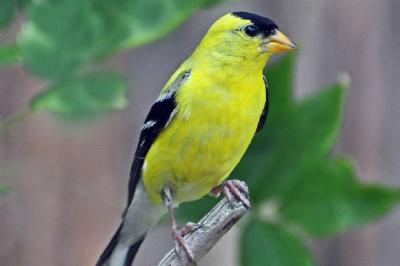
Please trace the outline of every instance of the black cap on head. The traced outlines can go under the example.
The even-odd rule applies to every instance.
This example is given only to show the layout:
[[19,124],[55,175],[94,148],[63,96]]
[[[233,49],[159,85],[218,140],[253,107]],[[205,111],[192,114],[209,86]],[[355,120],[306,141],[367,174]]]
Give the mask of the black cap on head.
[[278,29],[278,26],[271,19],[247,12],[235,12],[231,13],[235,16],[240,17],[240,18],[250,20],[254,25],[258,27],[261,32],[266,36],[268,36],[272,32],[277,29]]

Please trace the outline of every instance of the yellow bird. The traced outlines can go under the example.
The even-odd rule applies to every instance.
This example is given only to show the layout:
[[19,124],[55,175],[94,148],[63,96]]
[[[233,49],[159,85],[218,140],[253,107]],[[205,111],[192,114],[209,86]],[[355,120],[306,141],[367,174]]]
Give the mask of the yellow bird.
[[268,89],[263,74],[263,70],[270,56],[276,53],[291,50],[296,47],[278,28],[276,24],[268,18],[245,12],[234,12],[225,15],[214,23],[193,53],[174,73],[151,108],[142,128],[130,174],[128,202],[121,224],[99,259],[96,265],[126,266],[131,265],[135,256],[149,229],[153,225],[168,211],[172,225],[173,237],[177,248],[182,248],[188,257],[193,260],[193,254],[187,247],[182,237],[184,232],[178,229],[174,218],[173,209],[182,202],[196,200],[211,192],[215,193],[224,192],[228,198],[237,197],[249,208],[251,203],[238,192],[247,190],[245,184],[236,180],[224,181],[239,162],[249,145],[255,133],[263,127],[268,111]]

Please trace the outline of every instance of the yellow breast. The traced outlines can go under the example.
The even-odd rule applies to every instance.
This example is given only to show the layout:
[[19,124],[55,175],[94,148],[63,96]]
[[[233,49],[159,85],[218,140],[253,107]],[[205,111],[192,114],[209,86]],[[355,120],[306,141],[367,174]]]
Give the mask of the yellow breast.
[[243,155],[255,133],[258,122],[265,103],[266,92],[261,73],[254,74],[233,82],[220,82],[213,79],[207,79],[202,73],[193,71],[189,80],[179,90],[177,95],[178,111],[172,122],[160,134],[148,152],[143,170],[143,176],[146,189],[152,201],[161,203],[160,193],[163,187],[167,185],[173,190],[175,203],[198,199],[206,194],[214,187],[222,182],[230,173],[237,164]]

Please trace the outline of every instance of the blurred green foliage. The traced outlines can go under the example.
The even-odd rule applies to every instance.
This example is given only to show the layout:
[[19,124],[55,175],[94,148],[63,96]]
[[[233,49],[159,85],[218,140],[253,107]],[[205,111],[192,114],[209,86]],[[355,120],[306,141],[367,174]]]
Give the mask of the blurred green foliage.
[[[330,235],[370,221],[387,213],[400,199],[399,189],[363,184],[358,181],[351,160],[342,156],[331,156],[331,150],[337,138],[342,119],[345,85],[340,83],[333,84],[300,101],[296,101],[293,96],[293,80],[296,55],[291,54],[268,68],[266,74],[270,86],[271,102],[267,125],[255,138],[248,152],[232,175],[246,181],[249,186],[253,207],[252,213],[243,228],[240,243],[241,264],[246,266],[259,265],[290,266],[314,265],[314,261],[304,243],[305,237],[318,237]],[[60,0],[56,1],[0,0],[0,30],[8,26],[17,11],[25,14],[27,18],[15,43],[0,45],[0,66],[20,62],[35,75],[46,80],[48,85],[22,111],[5,120],[0,126],[11,125],[37,110],[47,110],[69,118],[91,117],[101,111],[124,108],[128,102],[124,95],[126,87],[122,78],[117,74],[94,68],[97,62],[124,48],[131,48],[151,42],[165,35],[195,11],[202,7],[214,4],[221,0],[197,0],[193,1],[175,0],[166,1],[160,0]],[[197,220],[210,209],[217,199],[206,198],[196,202],[185,204],[179,209],[181,217],[192,220]],[[7,187],[0,187],[0,195],[7,191]]]
[[8,192],[9,190],[9,188],[5,186],[0,186],[0,195],[2,195]]
[[20,57],[20,52],[19,47],[15,44],[11,44],[7,45],[1,45],[0,48],[0,65],[12,63],[18,61]]
[[[337,139],[342,119],[346,84],[339,82],[320,90],[300,101],[293,99],[293,83],[296,54],[291,54],[265,69],[270,91],[270,109],[266,125],[262,131],[257,134],[245,156],[230,177],[247,181],[252,203],[252,213],[243,227],[240,242],[240,261],[243,266],[269,265],[278,266],[303,266],[315,264],[303,241],[310,237],[323,237],[347,230],[356,225],[363,224],[387,214],[400,200],[400,189],[387,187],[381,185],[363,184],[356,179],[356,172],[350,159],[343,156],[332,156],[331,151]],[[206,197],[202,200],[181,205],[179,214],[182,218],[196,221],[208,211],[217,200]]]
[[295,266],[312,265],[312,259],[310,254],[303,243],[297,237],[278,225],[267,222],[260,221],[256,219],[252,219],[245,227],[242,234],[243,236],[240,247],[241,256],[240,261],[241,265],[277,265],[288,265]]
[[[31,113],[37,110],[46,110],[76,119],[89,114],[93,116],[101,111],[113,109],[120,109],[126,106],[127,101],[124,97],[126,87],[120,75],[106,74],[102,71],[96,70],[95,64],[123,48],[131,48],[148,43],[162,37],[176,27],[194,12],[200,8],[220,2],[222,0],[197,0],[193,1],[173,0],[119,0],[115,1],[99,0],[60,0],[56,1],[46,0],[39,1],[19,0],[0,0],[0,29],[6,27],[12,20],[17,10],[27,16],[15,43],[7,44],[0,44],[0,65],[4,66],[11,63],[21,62],[32,74],[48,81],[48,86],[23,109],[24,114]],[[10,125],[15,125],[16,118],[27,117],[18,113],[0,122],[0,131]]]
[[16,1],[12,0],[0,0],[0,7],[1,5],[0,12],[0,29],[5,27],[11,20],[13,18],[16,7]]
[[31,107],[33,110],[40,109],[45,109],[56,112],[68,117],[85,116],[91,115],[103,109],[117,109],[125,107],[127,104],[126,98],[122,96],[125,89],[125,85],[117,74],[104,72],[106,73],[95,73],[78,77],[74,79],[70,79],[66,81],[55,84],[46,91],[34,98],[31,103]]

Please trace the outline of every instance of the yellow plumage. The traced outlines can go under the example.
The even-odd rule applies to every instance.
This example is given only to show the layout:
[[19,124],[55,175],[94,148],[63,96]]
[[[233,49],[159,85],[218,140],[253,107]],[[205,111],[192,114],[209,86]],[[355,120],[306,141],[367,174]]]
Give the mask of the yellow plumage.
[[[214,188],[221,185],[241,159],[258,128],[264,123],[267,109],[267,92],[263,77],[263,70],[270,56],[275,53],[289,50],[295,47],[286,36],[281,33],[275,23],[267,18],[244,12],[235,12],[224,16],[214,23],[192,55],[179,67],[166,84],[157,100],[151,109],[143,126],[132,167],[129,185],[128,204],[120,227],[100,257],[97,265],[130,265],[149,228],[168,210],[176,243],[183,248],[190,259],[194,260],[193,255],[185,244],[181,233],[177,228],[173,213],[173,207],[184,201],[195,200],[207,194]],[[240,183],[223,183],[233,196],[239,197]],[[250,206],[247,199],[240,198],[246,207]]]
[[[231,15],[227,15],[216,22],[191,57],[176,71],[167,85],[180,73],[187,69],[191,70],[191,78],[178,89],[176,98],[178,111],[172,122],[160,134],[148,152],[143,171],[144,183],[151,200],[158,203],[162,203],[160,192],[166,184],[172,187],[175,193],[174,198],[175,203],[197,199],[210,192],[212,188],[220,184],[230,173],[237,164],[243,155],[255,133],[257,125],[266,101],[266,90],[263,78],[262,72],[269,56],[266,52],[262,56],[256,48],[257,43],[249,43],[255,47],[245,48],[240,38],[236,43],[226,43],[225,47],[221,43],[221,31],[238,27],[244,22]],[[234,59],[230,57],[230,50],[237,49]],[[220,47],[220,51],[207,52],[215,46]]]

